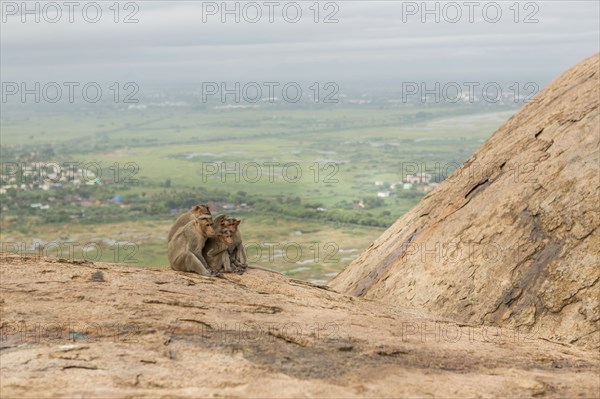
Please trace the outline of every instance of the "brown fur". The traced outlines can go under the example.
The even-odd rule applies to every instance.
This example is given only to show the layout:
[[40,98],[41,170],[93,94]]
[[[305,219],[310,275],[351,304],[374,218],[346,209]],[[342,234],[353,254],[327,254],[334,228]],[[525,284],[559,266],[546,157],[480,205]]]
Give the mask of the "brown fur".
[[203,215],[211,215],[211,213],[208,206],[203,204],[197,204],[188,211],[179,216],[179,217],[176,221],[172,226],[169,232],[167,241],[170,242],[172,238],[179,229],[191,221],[196,217],[199,217]]
[[220,231],[217,236],[208,239],[204,247],[203,252],[204,258],[205,258],[210,269],[216,272],[224,272],[231,273],[233,270],[230,263],[229,254],[227,250],[233,241],[233,235],[230,229],[225,228]]
[[208,238],[214,236],[214,231],[212,227],[212,221],[209,215],[204,215],[190,221],[178,230],[173,236],[168,245],[168,256],[170,267],[174,270],[188,272],[195,272],[202,275],[210,276],[215,274],[210,269],[203,255],[202,251]]
[[230,218],[230,229],[232,229],[233,235],[233,243],[229,246],[228,250],[231,263],[234,269],[241,271],[245,270],[248,267],[247,262],[247,256],[243,244],[241,233],[238,228],[238,227],[241,222],[242,221],[238,219]]
[[213,219],[213,227],[217,236],[222,231],[225,229],[230,229],[230,219],[227,215],[222,214]]

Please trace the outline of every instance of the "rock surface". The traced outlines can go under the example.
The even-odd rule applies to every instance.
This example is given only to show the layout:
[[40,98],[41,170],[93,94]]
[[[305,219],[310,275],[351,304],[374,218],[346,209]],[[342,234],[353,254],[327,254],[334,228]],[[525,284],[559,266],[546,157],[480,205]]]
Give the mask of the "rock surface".
[[5,398],[96,397],[425,397],[595,397],[600,387],[598,376],[600,361],[598,354],[575,346],[553,342],[511,330],[458,324],[419,311],[339,294],[327,289],[265,271],[252,270],[241,276],[229,275],[224,280],[162,269],[158,270],[113,264],[70,262],[53,259],[3,255],[0,270],[1,292],[0,393]]
[[523,328],[550,339],[596,348],[600,345],[600,308],[599,301],[600,259],[600,182],[599,53],[562,74],[510,119],[458,170],[393,225],[360,256],[329,284],[339,292],[403,306],[414,307],[464,322]]

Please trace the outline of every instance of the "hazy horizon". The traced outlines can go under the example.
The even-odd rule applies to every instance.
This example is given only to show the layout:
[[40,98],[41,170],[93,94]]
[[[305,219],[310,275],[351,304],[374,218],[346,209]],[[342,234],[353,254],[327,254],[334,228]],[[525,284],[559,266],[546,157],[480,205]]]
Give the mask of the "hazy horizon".
[[[440,2],[427,2],[440,19],[420,8],[421,2],[358,1],[320,2],[318,17],[312,2],[279,2],[271,11],[260,1],[249,7],[247,2],[227,2],[226,7],[238,7],[240,23],[220,9],[222,2],[173,2],[153,1],[121,3],[118,16],[110,3],[103,3],[101,16],[94,24],[94,6],[87,9],[85,19],[81,9],[92,2],[84,2],[72,12],[59,1],[60,19],[52,7],[37,2],[40,15],[24,14],[20,2],[2,1],[1,55],[2,81],[133,81],[155,85],[197,84],[201,82],[219,80],[262,81],[335,81],[354,86],[383,87],[402,81],[515,81],[535,80],[544,84],[569,67],[599,51],[599,2],[577,2],[553,1],[512,3],[502,2],[475,2],[471,24],[465,2],[457,2],[459,8]],[[502,14],[496,22],[492,22],[498,5]],[[290,22],[299,8],[302,14],[295,23]],[[36,3],[29,2],[28,8],[35,11]],[[137,23],[122,23],[128,17]]]

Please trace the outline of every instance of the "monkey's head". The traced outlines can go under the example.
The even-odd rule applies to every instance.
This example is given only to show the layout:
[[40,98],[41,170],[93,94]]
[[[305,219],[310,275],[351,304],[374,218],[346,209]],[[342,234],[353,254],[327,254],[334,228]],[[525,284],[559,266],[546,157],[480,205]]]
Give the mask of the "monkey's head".
[[226,215],[219,215],[214,219],[213,226],[214,229],[217,233],[217,235],[220,231],[229,227],[229,223],[228,218]]
[[224,217],[219,220],[218,221],[219,226],[222,228],[226,228],[230,226],[230,223],[228,218],[226,217]]
[[228,246],[233,244],[233,232],[228,228],[226,228],[219,233],[219,236]]
[[191,210],[196,216],[207,215],[211,215],[211,213],[208,206],[204,204],[198,204],[194,206],[193,206]]
[[238,227],[241,221],[240,219],[230,218],[228,218],[229,226],[229,227],[232,231],[234,234],[238,229]]
[[215,235],[215,231],[213,228],[213,223],[212,218],[208,215],[204,215],[200,217],[195,219],[195,224],[196,228],[200,230],[206,237],[214,237]]

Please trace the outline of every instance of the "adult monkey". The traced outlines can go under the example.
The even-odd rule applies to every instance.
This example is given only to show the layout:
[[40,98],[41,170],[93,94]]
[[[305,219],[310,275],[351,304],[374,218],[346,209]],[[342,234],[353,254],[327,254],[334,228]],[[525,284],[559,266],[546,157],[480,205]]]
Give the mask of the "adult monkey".
[[203,215],[211,216],[211,213],[208,206],[204,204],[197,204],[188,211],[179,216],[179,217],[176,221],[172,226],[169,232],[167,242],[170,242],[172,238],[178,230],[196,217],[199,217]]
[[220,275],[219,273],[211,271],[203,255],[202,251],[208,238],[214,237],[215,233],[212,224],[212,220],[210,215],[203,215],[188,222],[174,234],[168,245],[168,256],[170,267],[174,270],[188,272],[195,272],[201,275],[208,276]]

